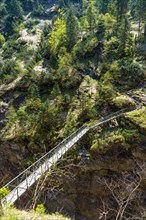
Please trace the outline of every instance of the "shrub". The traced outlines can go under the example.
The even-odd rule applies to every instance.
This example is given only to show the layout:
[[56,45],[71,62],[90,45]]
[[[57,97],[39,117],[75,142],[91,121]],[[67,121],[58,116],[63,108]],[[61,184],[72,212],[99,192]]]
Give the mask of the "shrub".
[[125,89],[130,88],[139,84],[143,81],[145,76],[144,75],[144,69],[143,65],[142,65],[137,62],[132,60],[127,60],[123,59],[121,60],[112,62],[112,63],[109,67],[109,72],[112,77],[112,79],[116,86],[119,85],[126,87],[127,88]]
[[103,55],[104,59],[109,60],[107,61],[111,60],[111,61],[116,59],[118,56],[118,50],[119,40],[115,37],[111,37],[113,38],[109,38],[111,39],[105,43],[104,48],[104,53]]
[[13,60],[8,60],[4,62],[0,70],[0,82],[3,83],[8,83],[15,79],[18,74],[22,72],[22,70],[18,62],[17,62]]
[[0,200],[6,196],[9,192],[9,189],[3,187],[3,188],[0,189]]
[[131,112],[126,114],[126,118],[128,118],[133,123],[142,129],[141,132],[142,130],[145,134],[146,132],[146,107],[142,107],[141,109],[137,110]]
[[102,103],[103,101],[103,103],[107,101],[111,101],[114,97],[115,96],[115,92],[112,84],[108,83],[103,83],[99,85],[99,96]]
[[45,214],[45,208],[43,204],[38,204],[36,210],[37,213],[41,214]]
[[2,47],[2,46],[5,42],[5,38],[1,33],[0,36],[0,47]]
[[118,96],[114,98],[112,98],[114,99],[110,102],[118,108],[122,108],[131,107],[135,105],[135,103],[132,98],[129,97],[125,95],[122,95]]

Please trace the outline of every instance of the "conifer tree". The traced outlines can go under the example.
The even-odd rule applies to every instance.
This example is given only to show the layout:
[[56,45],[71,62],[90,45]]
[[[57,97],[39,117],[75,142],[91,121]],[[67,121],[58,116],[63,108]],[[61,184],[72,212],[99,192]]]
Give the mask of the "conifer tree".
[[142,23],[144,24],[144,35],[146,38],[146,1],[144,0],[135,0],[134,2],[133,0],[134,8],[135,8],[134,11],[135,18],[138,20],[138,35],[142,34],[141,33],[141,31],[143,28],[141,28]]
[[96,9],[93,2],[91,2],[88,7],[87,10],[87,19],[89,27],[89,30],[92,31],[93,31],[94,28],[96,23]]
[[120,1],[122,0],[117,0],[116,4],[117,6],[117,16],[118,20],[122,20],[123,16],[128,10],[128,6],[129,0],[124,0]]
[[107,13],[108,6],[109,0],[108,1],[106,0],[101,0],[99,1],[100,7],[100,12],[103,14]]
[[11,17],[14,19],[22,19],[23,14],[23,10],[21,4],[19,0],[11,0],[10,3],[9,7],[8,5],[8,10],[10,14],[10,18]]
[[66,29],[67,37],[68,49],[71,50],[73,46],[74,46],[78,39],[79,33],[79,23],[77,17],[75,15],[72,7],[70,7],[67,18],[66,23]]
[[119,55],[120,57],[131,56],[133,55],[133,43],[132,43],[133,41],[131,31],[131,26],[128,15],[124,15],[124,17],[122,19],[118,24],[119,27],[117,32],[118,32],[119,46],[118,51],[119,49]]
[[37,85],[33,83],[28,89],[28,97],[33,99],[37,99],[40,98],[38,86]]

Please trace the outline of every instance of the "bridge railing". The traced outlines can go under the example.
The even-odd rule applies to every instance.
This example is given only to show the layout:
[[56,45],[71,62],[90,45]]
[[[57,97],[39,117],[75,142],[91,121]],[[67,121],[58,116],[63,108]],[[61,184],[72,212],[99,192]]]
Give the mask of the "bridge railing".
[[131,108],[125,108],[114,113],[110,114],[107,116],[101,117],[99,121],[97,122],[99,123],[96,123],[91,126],[90,125],[90,129],[94,128],[95,127],[105,123],[113,119],[115,119],[122,116],[126,113],[140,108],[142,104],[136,103],[136,105],[134,106],[129,107]]
[[[85,126],[83,126],[74,132],[60,143],[55,147],[49,151],[49,152],[44,155],[30,166],[22,172],[12,180],[6,184],[3,188],[6,188],[11,191],[14,189],[22,182],[31,174],[36,171],[39,167],[47,162],[49,158],[50,158],[54,155],[58,153],[60,149],[60,155],[61,153],[61,149],[70,141],[74,138],[85,129]],[[41,174],[42,174],[45,172],[42,170],[40,170]],[[54,163],[52,159],[52,161],[52,166]],[[59,155],[58,156],[60,159]]]

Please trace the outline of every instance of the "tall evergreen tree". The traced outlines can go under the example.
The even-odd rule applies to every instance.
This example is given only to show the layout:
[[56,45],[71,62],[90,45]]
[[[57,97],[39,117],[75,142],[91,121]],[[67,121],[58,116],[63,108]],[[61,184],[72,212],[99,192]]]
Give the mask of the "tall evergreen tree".
[[66,23],[66,28],[67,38],[68,48],[70,51],[73,46],[74,46],[78,39],[79,33],[79,24],[78,19],[75,15],[72,7],[71,6],[68,12]]
[[23,10],[21,4],[19,0],[11,0],[10,2],[10,6],[8,3],[8,10],[10,17],[11,17],[16,20],[17,19],[22,19],[23,14]]
[[[133,1],[134,9],[134,13],[135,17],[138,21],[138,35],[142,34],[141,33],[141,31],[144,27],[144,35],[146,38],[146,1],[144,0],[135,0]],[[142,28],[141,29],[142,24],[144,24]]]
[[92,31],[93,31],[94,28],[96,23],[96,9],[94,5],[94,1],[93,3],[92,0],[87,9],[87,19],[89,27],[89,30]]
[[123,1],[119,0],[115,0],[118,2],[116,2],[117,8],[117,16],[118,20],[122,20],[122,19],[124,15],[128,10],[128,8],[129,0],[121,0]]
[[108,9],[108,5],[110,1],[111,0],[98,0],[99,2],[100,13],[104,14],[107,13]]
[[128,15],[124,15],[122,19],[118,24],[119,27],[117,33],[120,44],[119,42],[119,49],[118,47],[119,52],[119,56],[122,57],[128,56],[132,56],[133,52],[133,46],[132,42],[133,42],[131,31],[131,26]]

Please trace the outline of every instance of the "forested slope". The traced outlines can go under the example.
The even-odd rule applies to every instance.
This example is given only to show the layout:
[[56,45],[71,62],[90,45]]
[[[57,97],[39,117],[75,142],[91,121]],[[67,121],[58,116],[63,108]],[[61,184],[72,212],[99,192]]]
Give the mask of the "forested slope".
[[[135,178],[136,173],[142,178],[139,173],[145,164],[146,130],[146,39],[146,0],[107,0],[94,0],[90,1],[84,0],[69,1],[65,0],[56,1],[30,0],[0,0],[0,127],[1,131],[0,140],[0,169],[1,187],[13,177],[70,134],[85,123],[93,124],[103,117],[124,108],[131,108],[141,102],[142,106],[139,110],[126,114],[123,118],[115,120],[90,132],[80,143],[81,148],[88,152],[88,156],[82,166],[83,154],[76,151],[71,152],[63,163],[63,167],[69,167],[69,172],[64,168],[53,173],[52,180],[44,190],[40,197],[42,203],[46,201],[45,205],[50,212],[61,210],[77,219],[93,220],[99,218],[104,219],[104,207],[108,219],[128,219],[130,215],[138,217],[144,214],[145,204],[141,197],[138,203],[139,209],[135,208],[135,212],[130,210],[132,206],[137,207],[136,200],[130,200],[125,208],[124,204],[126,192],[114,196],[113,190],[118,190],[123,182],[124,189],[126,183],[124,178]],[[138,182],[139,191],[144,198],[146,188],[144,182]],[[58,192],[56,199],[50,197],[50,192]],[[96,191],[103,179],[104,186]],[[113,188],[114,174],[116,178],[115,183],[117,188]],[[44,198],[44,191],[47,191],[48,199]],[[70,168],[70,164],[74,165],[80,168]],[[133,179],[134,184],[136,184],[139,179]],[[87,202],[89,197],[89,211]],[[76,204],[78,199],[81,205]],[[60,171],[62,177],[59,181]],[[48,206],[50,199],[52,205]],[[65,176],[65,182],[61,179]],[[93,211],[96,206],[97,212]],[[57,204],[55,209],[53,204]],[[68,184],[72,186],[71,190]]]

